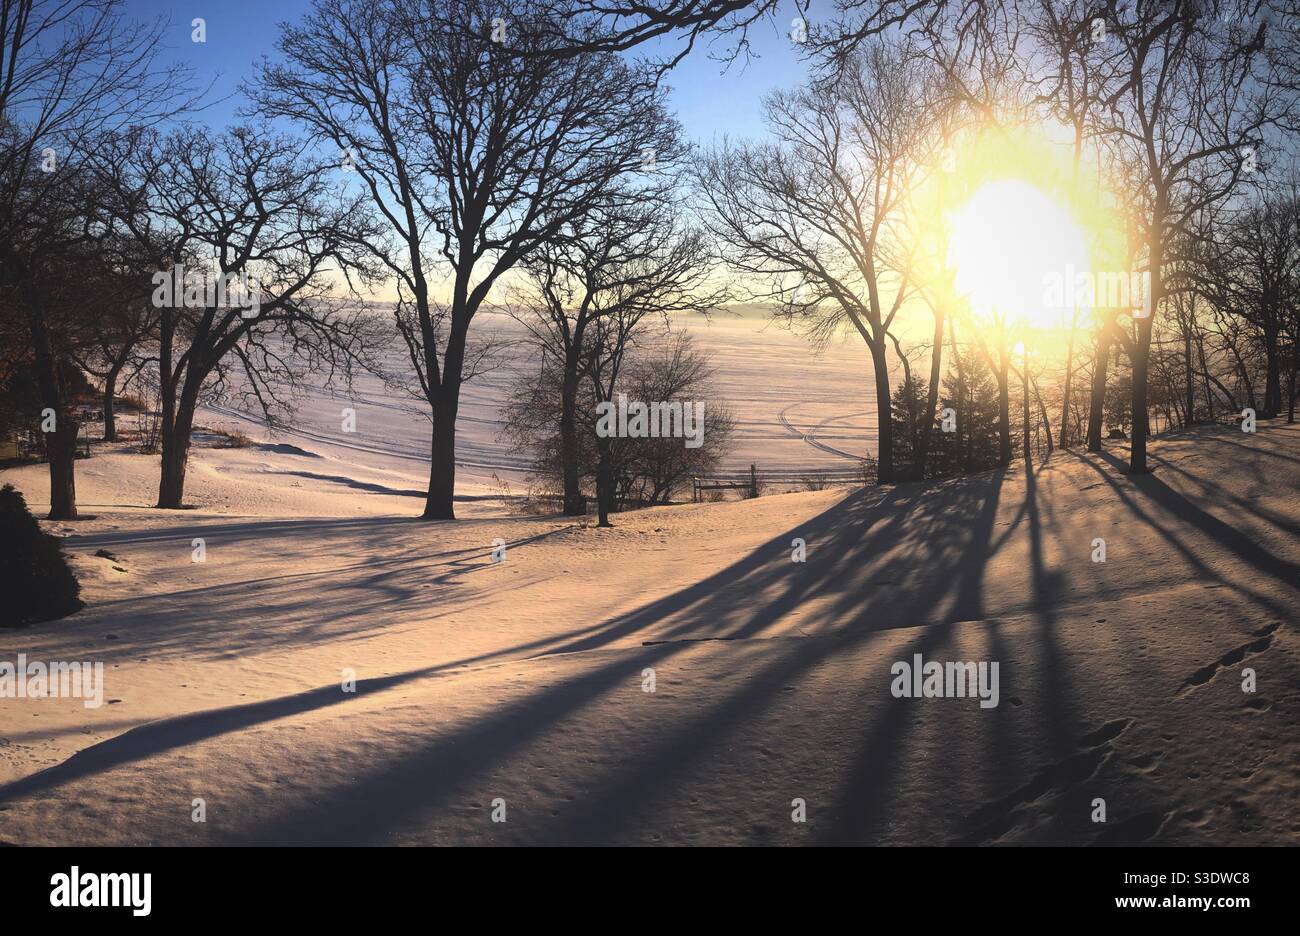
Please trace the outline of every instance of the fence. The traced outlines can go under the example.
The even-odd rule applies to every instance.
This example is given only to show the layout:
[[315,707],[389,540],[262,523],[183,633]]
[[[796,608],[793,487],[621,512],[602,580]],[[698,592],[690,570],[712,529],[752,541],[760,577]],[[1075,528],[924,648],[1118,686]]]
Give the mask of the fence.
[[727,473],[703,477],[693,477],[692,501],[699,503],[706,491],[742,490],[748,497],[757,497],[760,486],[804,484],[827,485],[845,483],[862,483],[864,476],[862,468],[840,469],[799,469],[795,468],[775,469],[760,472],[753,463],[747,472]]
[[[32,429],[21,429],[7,436],[0,436],[0,461],[21,461],[28,460],[45,461],[47,457],[44,434]],[[83,425],[79,430],[76,442],[76,457],[87,458],[91,455],[90,444],[91,440],[87,428]]]

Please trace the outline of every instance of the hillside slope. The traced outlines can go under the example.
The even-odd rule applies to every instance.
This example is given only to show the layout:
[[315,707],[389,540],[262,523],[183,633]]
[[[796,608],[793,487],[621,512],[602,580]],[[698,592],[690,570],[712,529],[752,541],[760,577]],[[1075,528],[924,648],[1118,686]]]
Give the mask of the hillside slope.
[[[1214,427],[1155,442],[1152,477],[1127,478],[1117,457],[1058,453],[1044,465],[958,481],[851,492],[827,491],[635,512],[605,531],[558,518],[486,518],[432,525],[394,514],[390,495],[354,490],[348,517],[231,517],[212,510],[171,514],[106,507],[66,540],[85,576],[87,609],[64,621],[0,635],[0,659],[105,660],[108,704],[92,711],[75,700],[0,699],[0,840],[19,843],[1142,843],[1300,843],[1300,644],[1300,427],[1264,424],[1254,436]],[[925,660],[998,662],[999,705],[983,709],[975,698],[893,698],[891,665],[920,653]],[[205,538],[206,562],[191,562],[193,537]],[[1243,668],[1255,670],[1257,692],[1242,692]],[[806,562],[791,561],[793,539],[806,541]],[[205,800],[206,823],[191,821],[195,797]],[[807,822],[791,821],[793,800],[805,802]],[[507,541],[504,562],[493,562],[493,539]],[[342,691],[344,670],[356,671],[356,692]],[[1093,562],[1097,538],[1106,540],[1106,562]],[[1102,799],[1107,822],[1091,821]]]

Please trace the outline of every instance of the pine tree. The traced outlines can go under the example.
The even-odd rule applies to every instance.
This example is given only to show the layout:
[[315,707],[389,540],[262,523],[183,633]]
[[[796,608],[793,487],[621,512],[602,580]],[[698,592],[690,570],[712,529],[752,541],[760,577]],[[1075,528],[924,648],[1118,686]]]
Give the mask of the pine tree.
[[897,475],[900,479],[918,480],[915,463],[916,450],[921,429],[919,425],[927,404],[927,383],[923,378],[908,376],[894,391],[891,403],[891,418],[893,442],[894,464]]
[[934,450],[934,475],[948,476],[989,470],[999,464],[999,420],[998,387],[994,374],[981,354],[971,353],[964,356],[962,371],[951,367],[942,385],[940,423],[943,409],[952,409],[956,415],[955,432],[939,432]]

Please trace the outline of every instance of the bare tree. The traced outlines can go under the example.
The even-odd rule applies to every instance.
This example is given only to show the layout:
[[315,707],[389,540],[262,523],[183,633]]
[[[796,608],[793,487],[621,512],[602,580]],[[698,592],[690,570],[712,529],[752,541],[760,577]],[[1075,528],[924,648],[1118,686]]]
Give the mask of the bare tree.
[[[643,320],[652,313],[646,306],[615,306],[609,313],[592,320],[590,327],[590,338],[581,370],[585,374],[590,393],[590,412],[595,413],[602,404],[612,405],[616,398],[628,359],[634,354],[637,337],[642,330]],[[609,515],[617,510],[617,492],[619,440],[607,434],[595,432],[594,423],[591,428],[597,449],[596,485],[598,524],[602,527],[610,527]]]
[[[540,18],[515,18],[501,25],[511,42],[493,42],[495,7],[479,0],[382,0],[378,4],[320,0],[308,21],[285,29],[279,45],[285,63],[265,66],[255,95],[263,114],[293,118],[336,147],[340,158],[358,173],[362,186],[386,222],[388,237],[365,243],[399,286],[399,313],[416,326],[404,330],[413,369],[433,419],[430,478],[424,518],[454,519],[455,428],[471,324],[501,278],[542,245],[562,241],[566,227],[598,208],[616,178],[639,171],[660,150],[672,150],[676,132],[652,74],[607,53],[558,58],[548,53],[558,35]],[[431,292],[440,277],[447,284],[447,302],[436,302]]]
[[[1095,56],[1092,52],[1096,4],[1087,0],[1069,0],[1063,3],[1042,3],[1023,10],[1023,33],[1040,53],[1016,58],[1030,94],[1029,106],[1041,110],[1070,130],[1075,184],[1081,180],[1084,156],[1096,131],[1095,116],[1102,106],[1101,93],[1103,83]],[[1078,369],[1075,360],[1077,330],[1080,323],[1077,309],[1072,307],[1063,372],[1060,441],[1063,448],[1071,443],[1070,418],[1073,378]],[[1101,410],[1097,407],[1097,443],[1099,447]],[[1109,337],[1109,330],[1103,325],[1097,331]],[[1105,367],[1101,371],[1103,386]]]
[[51,485],[51,519],[76,519],[74,458],[78,424],[65,375],[72,350],[84,337],[74,337],[75,317],[58,315],[54,293],[67,290],[44,279],[61,264],[66,276],[69,258],[102,235],[94,216],[95,192],[81,165],[103,134],[130,123],[155,120],[175,109],[178,94],[185,90],[189,74],[182,68],[158,68],[156,62],[162,24],[135,24],[125,18],[118,0],[0,0],[0,287],[8,293],[10,307],[27,325],[41,402],[53,416],[53,427],[45,423]]
[[701,161],[697,183],[708,209],[708,226],[729,248],[724,252],[729,265],[753,284],[750,299],[776,303],[778,315],[810,326],[814,334],[826,337],[848,322],[870,348],[878,409],[879,479],[895,481],[890,420],[891,391],[887,353],[889,329],[909,292],[910,261],[900,231],[902,207],[916,179],[930,139],[929,102],[933,89],[929,72],[911,64],[897,48],[876,42],[861,51],[854,65],[826,83],[770,97],[765,116],[776,142],[754,145],[723,145]]
[[1297,209],[1295,201],[1278,192],[1265,192],[1262,201],[1246,208],[1222,228],[1221,236],[1215,241],[1207,275],[1198,280],[1199,291],[1225,313],[1239,315],[1252,330],[1265,365],[1264,389],[1259,416],[1266,418],[1276,417],[1282,410],[1283,340],[1292,318],[1298,267],[1300,263],[1300,234],[1297,230]]
[[[637,336],[626,344],[626,359],[620,354],[618,329],[592,325],[612,346],[588,345],[586,363],[614,381],[598,386],[585,366],[574,411],[575,443],[572,455],[563,453],[555,415],[559,410],[564,375],[551,357],[543,357],[538,372],[517,382],[505,410],[505,436],[532,456],[534,478],[552,492],[562,485],[570,456],[582,486],[609,484],[604,521],[614,509],[667,503],[692,477],[710,473],[726,450],[733,427],[729,412],[715,394],[708,357],[693,347],[689,333],[672,331],[666,322],[654,316],[637,327]],[[621,395],[629,399],[629,406],[641,402],[675,415],[687,405],[704,404],[702,421],[691,426],[699,444],[687,444],[676,435],[607,437],[597,431],[602,419],[596,405],[607,396],[612,400]],[[599,481],[602,470],[607,472],[607,481]]]
[[[159,316],[151,301],[150,269],[142,269],[129,262],[126,266],[111,263],[114,251],[95,259],[108,267],[96,279],[96,292],[92,302],[88,303],[90,340],[86,348],[73,351],[72,357],[80,368],[100,381],[104,428],[103,442],[117,441],[115,409],[118,394],[128,386],[149,360],[142,352],[150,339],[155,337]],[[89,276],[90,268],[81,270],[81,276]]]
[[[658,69],[664,72],[684,59],[697,45],[720,37],[723,41],[715,53],[726,62],[748,54],[748,31],[757,25],[789,23],[779,15],[779,0],[650,0],[638,3],[600,0],[529,0],[516,9],[520,17],[534,18],[547,33],[548,55],[566,57],[602,52],[641,51],[647,43],[658,43],[667,51],[659,56]],[[536,49],[523,44],[511,43],[512,50],[525,57],[538,55]],[[795,0],[793,11],[801,16],[807,13],[811,0]]]
[[1123,327],[1113,331],[1133,363],[1131,473],[1146,473],[1148,373],[1153,325],[1169,293],[1190,287],[1175,275],[1178,258],[1173,251],[1180,238],[1205,210],[1222,202],[1256,166],[1265,134],[1289,114],[1290,98],[1279,85],[1277,70],[1266,53],[1271,39],[1266,20],[1252,36],[1221,28],[1214,19],[1220,4],[1186,0],[1152,1],[1122,12],[1107,11],[1104,38],[1094,45],[1104,76],[1104,108],[1097,118],[1097,131],[1112,163],[1120,167],[1130,183],[1124,190],[1136,210],[1142,263],[1149,274],[1150,314],[1135,317],[1132,337]]
[[773,27],[788,33],[837,66],[851,60],[861,48],[882,35],[939,35],[945,33],[958,38],[965,53],[978,44],[991,48],[988,38],[1000,31],[1007,21],[1001,14],[1004,5],[996,0],[833,0],[829,17],[814,8],[810,0],[797,0],[788,6],[776,0],[638,0],[527,0],[521,14],[545,19],[556,55],[577,55],[600,51],[642,51],[647,43],[659,43],[659,69],[672,68],[701,44],[708,47],[712,56],[726,62],[749,58],[751,29]]
[[727,452],[734,426],[730,412],[716,392],[709,356],[693,346],[689,333],[679,332],[649,346],[643,341],[624,370],[619,392],[625,392],[630,400],[664,404],[703,405],[703,418],[696,427],[700,445],[687,445],[681,437],[669,436],[618,439],[615,482],[618,504],[644,506],[667,503],[672,496],[695,476],[710,474]]
[[573,223],[564,242],[545,246],[525,263],[529,282],[511,305],[511,313],[528,328],[534,345],[553,362],[561,376],[558,420],[565,514],[582,516],[586,509],[579,476],[577,406],[583,366],[589,359],[593,324],[603,316],[625,315],[631,324],[624,337],[629,340],[644,315],[666,316],[683,312],[710,312],[726,297],[708,284],[714,254],[702,233],[684,226],[673,205],[674,185],[666,182],[652,187],[637,187],[627,193],[626,200]]
[[213,139],[202,129],[184,129],[166,137],[133,135],[103,161],[103,177],[113,180],[118,196],[117,224],[134,236],[157,270],[151,299],[157,310],[162,459],[158,507],[181,508],[193,419],[203,393],[229,389],[231,361],[243,377],[239,391],[260,406],[269,421],[284,402],[282,391],[310,372],[317,380],[349,375],[363,348],[368,323],[363,313],[343,311],[328,299],[334,276],[372,275],[357,245],[375,232],[358,196],[344,194],[330,180],[335,168],[306,159],[302,141],[236,127]]

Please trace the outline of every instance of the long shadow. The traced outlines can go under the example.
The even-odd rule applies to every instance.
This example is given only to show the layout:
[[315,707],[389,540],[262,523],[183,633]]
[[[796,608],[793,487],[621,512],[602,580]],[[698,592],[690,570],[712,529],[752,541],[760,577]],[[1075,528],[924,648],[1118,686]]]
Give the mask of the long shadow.
[[415,489],[394,489],[378,483],[364,482],[343,475],[330,475],[298,470],[300,471],[279,471],[274,474],[295,476],[313,480],[326,481],[358,490],[395,496],[416,497],[422,498],[426,496],[426,491]]
[[[833,549],[822,539],[817,547],[829,556],[826,569],[810,573],[820,582],[838,579],[857,562],[861,571],[839,585],[845,594],[826,614],[837,615],[851,607],[853,620],[821,638],[789,641],[787,653],[748,678],[744,688],[687,725],[655,739],[655,751],[591,785],[596,791],[557,835],[565,841],[610,840],[685,771],[715,750],[725,735],[750,720],[780,692],[781,686],[820,662],[872,639],[881,626],[913,624],[936,612],[950,588],[943,558],[958,561],[963,554],[980,558],[986,544],[971,541],[972,519],[981,511],[984,485],[949,488],[947,497],[926,498],[897,488],[879,502],[910,500],[913,508],[891,518],[863,537],[860,530],[871,522],[855,513],[853,499],[841,503],[844,517],[858,516],[860,523],[844,523],[839,517],[820,517],[838,536]],[[645,666],[663,666],[691,643],[672,642],[640,647],[515,701],[362,778],[323,796],[318,808],[288,815],[255,831],[257,837],[268,841],[317,842],[377,841],[444,803],[458,790],[467,790],[475,779],[615,688],[635,686]],[[760,575],[753,554],[710,579],[708,588],[694,587],[624,618],[581,645],[588,651],[655,621],[663,613],[690,608],[696,623],[719,629],[711,594],[738,583],[748,592],[789,578],[791,566],[784,535],[770,544],[775,552]],[[848,798],[879,782],[879,772],[888,770],[903,729],[902,709],[890,706],[891,713],[865,745],[859,763],[871,765],[871,774],[853,777]],[[881,564],[866,562],[898,545],[896,537],[915,538],[914,547],[924,546],[936,580],[904,590],[860,588],[864,577],[874,581],[882,572],[903,578],[917,567],[916,554],[904,548]],[[925,630],[916,644],[932,648],[951,625]],[[873,817],[863,817],[862,830],[874,825]],[[966,568],[983,568],[982,559]]]
[[[834,606],[833,615],[850,615],[856,623],[813,640],[792,642],[790,649],[749,676],[741,688],[690,724],[656,740],[652,752],[639,752],[636,763],[595,783],[596,791],[566,813],[564,828],[555,832],[553,841],[589,843],[620,839],[677,783],[686,779],[735,732],[751,723],[780,697],[782,688],[832,659],[860,651],[888,624],[914,625],[938,615],[938,622],[928,626],[897,655],[906,660],[914,651],[929,655],[944,645],[954,623],[982,607],[980,582],[992,549],[991,538],[1004,472],[998,471],[983,479],[970,479],[958,485],[909,487],[909,505],[897,511],[880,534],[910,542],[919,549],[902,548],[907,542],[895,542],[892,556],[882,565],[864,568],[845,603]],[[819,839],[828,845],[868,841],[884,816],[885,790],[898,760],[907,725],[916,711],[907,700],[885,699],[840,789],[825,811],[836,819],[822,828]],[[835,579],[849,566],[860,565],[878,544],[869,540],[848,551],[851,562],[831,564],[822,574]],[[923,587],[898,589],[887,586],[913,576],[917,567],[943,570],[940,581],[926,581]],[[883,694],[889,679],[873,671],[864,687],[864,694]],[[955,584],[960,595],[945,614],[938,611]]]
[[[107,652],[116,657],[148,653],[153,659],[176,651],[191,654],[209,649],[221,656],[240,650],[298,646],[327,639],[355,637],[379,631],[417,611],[426,622],[450,613],[438,606],[439,589],[465,581],[468,576],[490,575],[499,565],[491,561],[492,545],[439,550],[433,545],[418,545],[412,550],[383,550],[383,557],[276,575],[206,585],[170,592],[164,601],[155,596],[137,596],[98,602],[91,609],[131,618],[132,626]],[[572,523],[509,539],[506,549],[519,550],[570,532]],[[98,619],[81,616],[61,622],[59,633],[43,632],[42,637],[72,636],[75,627],[100,627]],[[326,557],[346,553],[331,540],[325,538],[315,545]],[[280,622],[276,628],[260,628],[253,622],[272,615]],[[367,552],[367,541],[347,540],[349,550]],[[463,609],[488,598],[458,598],[457,609]],[[512,581],[497,588],[496,595],[527,583]],[[177,616],[174,602],[186,602],[187,615]],[[236,622],[237,627],[211,626],[217,619]],[[5,645],[4,631],[0,631],[0,651]]]
[[[738,640],[762,636],[792,608],[816,604],[800,624],[818,628],[817,637],[776,643],[777,657],[749,676],[739,690],[717,700],[705,712],[656,733],[652,749],[625,760],[607,776],[592,778],[592,794],[554,836],[571,841],[614,841],[739,730],[781,697],[782,687],[837,656],[864,648],[883,628],[924,626],[905,652],[935,653],[948,640],[955,622],[984,615],[983,580],[990,556],[1010,534],[993,541],[1003,479],[1000,474],[941,485],[903,486],[851,495],[820,515],[785,532],[708,579],[544,649],[546,654],[599,650],[667,622],[666,641],[585,660],[593,665],[452,728],[427,744],[395,753],[396,759],[321,791],[314,804],[234,835],[234,839],[279,842],[380,842],[461,793],[480,788],[482,777],[612,691],[636,689],[643,667],[667,665],[699,636]],[[341,701],[342,693],[332,686],[290,698],[191,716],[192,721],[154,726],[115,746],[93,748],[64,764],[0,791],[5,798],[47,787],[253,723]],[[864,736],[832,807],[841,822],[825,834],[828,841],[864,841],[880,827],[891,779],[917,707],[888,698]],[[1033,578],[1039,609],[1049,614],[1057,597],[1050,574],[1040,568]],[[808,539],[809,562],[792,564],[788,548],[793,535]],[[867,681],[863,692],[888,694],[888,682]],[[1026,503],[1019,508],[1034,527],[1037,516]],[[418,671],[386,680],[404,680],[428,673]]]
[[[662,665],[691,645],[685,642],[664,642],[638,648],[596,668],[503,707],[362,780],[327,797],[327,823],[316,813],[286,816],[280,823],[257,830],[261,840],[323,843],[377,841],[416,814],[435,808],[481,773],[613,689],[639,682],[642,668]],[[787,544],[795,533],[809,534],[810,543],[825,543],[825,531],[844,528],[844,516],[854,516],[867,495],[856,493],[816,518],[777,537],[752,554],[705,581],[620,618],[596,632],[559,648],[554,652],[573,653],[600,649],[673,613],[694,608],[697,618],[715,625],[713,598],[736,579],[751,583],[758,569],[766,567],[768,577],[781,577],[791,568]],[[869,547],[871,540],[853,536],[856,541]]]
[[[256,724],[349,700],[355,696],[343,693],[338,685],[332,685],[297,694],[243,705],[204,711],[146,724],[81,751],[63,763],[0,788],[0,801],[58,785],[139,759]],[[624,625],[584,627],[469,658],[386,677],[357,681],[358,693],[388,688],[411,680],[472,665],[494,662],[531,651],[541,651],[560,640],[565,642],[559,652],[570,652],[575,640],[583,640],[585,649],[598,649],[636,628],[654,621],[678,605],[666,599],[620,619]],[[700,590],[697,585],[682,592],[680,607],[687,607]],[[836,508],[831,508],[812,521],[814,529],[836,516]],[[563,531],[557,530],[513,542],[511,546],[524,545]],[[780,544],[789,534],[784,534],[767,544],[771,547]],[[208,590],[226,590],[237,586],[215,586]],[[483,559],[491,551],[476,556]],[[737,565],[749,567],[749,561]]]
[[[918,715],[918,700],[890,698],[883,700],[878,717],[867,733],[830,808],[830,821],[823,826],[816,839],[822,844],[842,846],[868,843],[878,833],[890,800],[890,786],[901,760],[908,727]],[[953,519],[969,532],[953,558],[956,564],[957,596],[949,612],[942,620],[924,629],[909,645],[897,651],[896,658],[906,660],[918,653],[931,659],[946,646],[957,623],[984,619],[983,585],[984,573],[990,558],[1010,535],[1010,530],[996,543],[992,537],[1006,473],[1004,468],[994,471],[973,522],[968,527],[960,514]],[[926,753],[941,763],[945,754],[932,750]]]
[[[385,690],[411,681],[499,662],[546,646],[561,638],[545,637],[499,650],[388,676],[357,680],[355,693],[343,693],[340,683],[257,702],[200,711],[146,723],[78,752],[64,762],[0,787],[0,802],[60,786],[68,782],[173,749],[262,723],[350,701],[367,693]],[[63,732],[40,731],[8,736],[13,740],[72,732],[68,729]],[[122,726],[130,721],[96,725],[101,729]]]
[[[950,590],[950,576],[937,583],[915,571],[928,569],[954,536],[987,535],[992,530],[1003,474],[999,472],[958,483],[897,486],[885,492],[855,493],[817,517],[777,537],[744,558],[696,584],[617,619],[578,640],[555,647],[548,654],[588,651],[645,630],[649,626],[680,615],[682,621],[655,636],[659,642],[702,638],[734,640],[756,637],[791,611],[821,600],[824,607],[804,617],[805,624],[880,628],[921,624],[915,613],[922,603],[930,614]],[[948,570],[960,582],[961,594],[948,614],[960,619],[981,609],[981,583],[988,550],[965,551]],[[803,565],[790,562],[791,537],[805,538],[809,559]],[[769,600],[764,592],[779,588],[780,594]]]
[[131,532],[121,531],[108,531],[89,534],[75,534],[66,538],[65,542],[70,546],[89,548],[99,546],[150,544],[176,542],[188,543],[189,539],[196,535],[230,537],[265,535],[268,530],[281,534],[317,535],[322,533],[368,531],[377,532],[399,524],[414,527],[429,522],[415,517],[384,516],[380,517],[273,520],[255,518],[232,520],[195,516],[191,523],[160,529],[150,529]]
[[1055,755],[1060,756],[1068,749],[1072,733],[1069,699],[1072,693],[1069,677],[1057,638],[1055,608],[1060,601],[1062,578],[1061,573],[1047,570],[1044,558],[1043,537],[1039,519],[1037,473],[1030,462],[1025,461],[1026,507],[1029,524],[1032,593],[1034,610],[1038,620],[1047,695],[1045,702],[1047,735]]
[[980,547],[966,550],[958,573],[960,584],[951,614],[954,621],[977,620],[984,618],[983,593],[983,580],[985,568],[992,554],[989,546],[999,505],[999,500],[1006,474],[1006,468],[999,468],[993,473],[989,495],[985,498],[977,516],[972,533],[972,545]]
[[[426,529],[430,523],[441,524],[453,521],[429,521],[418,517],[398,516],[380,516],[359,518],[313,518],[284,520],[260,518],[227,519],[195,516],[193,522],[164,528],[133,531],[108,531],[86,534],[72,534],[63,541],[70,548],[89,549],[99,547],[145,545],[175,543],[189,549],[190,540],[197,535],[214,542],[237,542],[242,539],[260,539],[268,535],[310,536],[317,539],[335,534],[340,536],[383,535],[396,528],[415,530]],[[520,522],[522,518],[500,518],[492,520],[493,524],[507,525]],[[576,525],[572,522],[549,532],[549,536]],[[564,518],[524,518],[527,523]],[[402,562],[402,556],[385,562],[392,563]],[[535,541],[539,537],[533,537],[520,543]],[[457,521],[462,524],[480,521]]]
[[[770,570],[774,563],[789,562],[791,539],[796,536],[804,538],[815,555],[825,542],[839,535],[846,525],[851,525],[871,507],[894,504],[901,496],[896,489],[882,495],[879,491],[854,493],[805,523],[789,529],[736,562],[694,584],[602,625],[581,637],[550,649],[544,655],[575,653],[597,649],[641,631],[662,620],[695,609],[696,617],[716,622],[710,629],[710,636],[737,636],[720,630],[716,625],[734,612],[734,603],[725,597],[727,588],[740,584],[747,592],[761,581],[770,581]],[[684,629],[679,627],[657,637],[670,641]],[[873,518],[856,529],[864,533],[877,518]],[[760,618],[768,618],[770,614],[759,611]]]
[[1148,459],[1161,466],[1162,470],[1178,475],[1189,482],[1197,485],[1206,496],[1219,499],[1253,515],[1261,521],[1293,536],[1300,537],[1300,524],[1281,514],[1261,507],[1251,500],[1233,493],[1221,485],[1195,475],[1167,460],[1149,453]]
[[144,724],[78,752],[64,762],[0,787],[0,803],[55,787],[161,753],[255,725],[339,704],[369,692],[381,691],[459,665],[450,664],[399,674],[356,681],[356,693],[344,693],[341,683],[273,699],[193,713]]
[[[1282,453],[1258,445],[1254,446],[1232,441],[1221,433],[1205,433],[1197,438],[1197,441],[1232,447],[1249,452],[1253,455],[1262,455],[1294,463],[1300,465],[1300,457]],[[1257,430],[1257,434],[1265,434],[1270,431],[1278,431],[1280,427],[1261,427]]]
[[[1130,482],[1153,502],[1171,515],[1195,527],[1231,551],[1241,560],[1259,571],[1293,587],[1300,587],[1300,566],[1270,553],[1249,537],[1193,504],[1154,475],[1129,476]],[[1114,467],[1123,470],[1123,464],[1106,452],[1100,456]]]
[[[900,654],[934,654],[950,639],[956,621],[985,618],[984,578],[989,559],[1011,535],[993,537],[1003,482],[1001,475],[949,485],[904,486],[850,496],[811,521],[798,525],[709,578],[626,615],[574,632],[545,648],[543,655],[599,650],[665,623],[664,641],[595,660],[591,668],[521,696],[410,750],[397,753],[395,760],[320,792],[317,803],[236,835],[241,839],[280,842],[379,842],[448,802],[455,794],[482,790],[482,777],[611,692],[634,691],[644,667],[668,664],[697,636],[737,640],[762,636],[793,608],[818,603],[804,622],[821,628],[817,637],[774,644],[775,659],[755,669],[737,690],[719,698],[702,713],[671,724],[605,775],[583,779],[593,791],[550,836],[559,841],[616,841],[781,695],[781,689],[830,659],[866,647],[885,628],[927,624]],[[830,811],[838,821],[822,831],[821,840],[834,843],[870,841],[887,814],[891,784],[918,708],[911,702],[886,698],[863,737]],[[1221,578],[1143,507],[1135,492],[1219,542],[1251,566],[1295,584],[1293,567],[1154,479],[1137,477],[1122,485],[1098,464],[1081,457],[1114,491],[1127,508],[1169,542],[1204,578]],[[1047,675],[1049,737],[1064,742],[1072,694],[1054,633],[1061,598],[1060,575],[1045,565],[1042,524],[1037,479],[1031,471],[1012,528],[1024,517],[1030,542],[1029,584],[1051,674]],[[147,744],[132,752],[129,744],[124,756],[101,753],[78,776],[148,755]],[[803,566],[789,562],[790,537],[807,538],[810,558]],[[192,737],[194,725],[159,736],[183,745],[217,732]],[[888,693],[888,682],[864,684],[864,692]],[[282,717],[274,699],[265,710],[268,718]],[[928,751],[936,763],[944,763],[945,751]]]
[[[1145,523],[1174,549],[1192,569],[1198,578],[1225,586],[1273,614],[1284,618],[1293,615],[1293,610],[1285,607],[1266,595],[1262,595],[1235,580],[1227,578],[1213,569],[1171,530],[1159,522],[1147,512],[1120,482],[1087,456],[1073,451],[1071,455],[1097,474],[1119,498],[1121,503],[1138,519]],[[1106,459],[1122,473],[1127,466],[1113,458]]]

